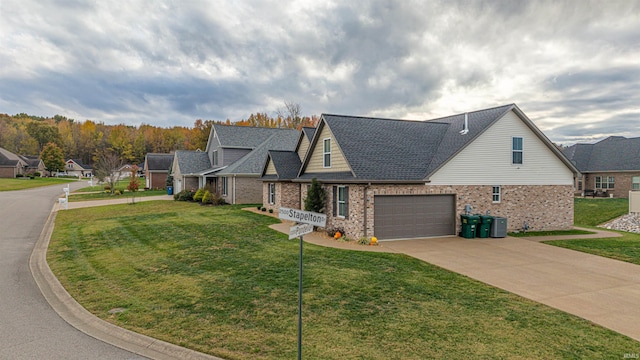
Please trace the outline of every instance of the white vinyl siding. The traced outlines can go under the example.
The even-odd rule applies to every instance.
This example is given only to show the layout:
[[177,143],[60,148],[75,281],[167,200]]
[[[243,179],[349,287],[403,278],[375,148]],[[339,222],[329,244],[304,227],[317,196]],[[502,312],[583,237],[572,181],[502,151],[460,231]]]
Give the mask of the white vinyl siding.
[[[492,186],[496,184],[507,185],[574,185],[574,174],[512,110],[506,114],[447,163],[428,179],[432,185],[488,185]],[[522,137],[523,143],[526,147],[526,161],[520,165],[512,165],[512,137]],[[464,136],[474,135],[470,133]]]
[[[308,165],[306,167],[305,172],[311,173],[351,171],[340,148],[340,144],[336,142],[331,132],[327,126],[323,126],[314,147],[309,149]],[[331,168],[327,168],[323,167],[324,148],[323,139],[331,138]]]

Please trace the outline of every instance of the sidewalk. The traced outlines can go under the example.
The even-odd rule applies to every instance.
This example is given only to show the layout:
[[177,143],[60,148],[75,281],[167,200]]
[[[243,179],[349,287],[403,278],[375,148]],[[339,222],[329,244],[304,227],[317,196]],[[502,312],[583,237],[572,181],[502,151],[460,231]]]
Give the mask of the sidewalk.
[[[68,202],[68,209],[72,209],[92,207],[120,204],[125,204],[132,203],[132,198],[128,196],[124,197],[118,197],[113,199],[97,200],[92,200],[73,202]],[[135,197],[135,203],[143,202],[147,201],[164,200],[174,200],[173,196],[169,195],[158,195],[160,196]],[[65,210],[65,204],[57,203],[54,207],[54,211]]]

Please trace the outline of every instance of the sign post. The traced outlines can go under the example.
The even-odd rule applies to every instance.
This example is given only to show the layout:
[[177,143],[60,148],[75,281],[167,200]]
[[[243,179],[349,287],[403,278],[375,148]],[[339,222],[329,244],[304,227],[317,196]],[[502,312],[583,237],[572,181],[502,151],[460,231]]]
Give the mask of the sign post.
[[290,229],[289,240],[299,236],[300,245],[299,264],[299,281],[298,314],[298,360],[302,360],[302,306],[303,284],[303,235],[313,232],[313,227],[316,226],[322,227],[326,226],[326,215],[318,213],[293,209],[281,207],[279,210],[279,218],[285,220],[291,220],[298,223]]

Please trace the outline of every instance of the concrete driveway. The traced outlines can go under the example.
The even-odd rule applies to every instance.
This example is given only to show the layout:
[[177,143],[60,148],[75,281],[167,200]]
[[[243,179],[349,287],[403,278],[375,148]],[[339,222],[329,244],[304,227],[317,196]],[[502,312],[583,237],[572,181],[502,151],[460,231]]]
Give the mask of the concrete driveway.
[[521,238],[477,239],[466,239],[458,237],[384,242],[381,246],[391,251],[405,254],[547,305],[578,316],[640,341],[640,266],[566,249],[560,248]]

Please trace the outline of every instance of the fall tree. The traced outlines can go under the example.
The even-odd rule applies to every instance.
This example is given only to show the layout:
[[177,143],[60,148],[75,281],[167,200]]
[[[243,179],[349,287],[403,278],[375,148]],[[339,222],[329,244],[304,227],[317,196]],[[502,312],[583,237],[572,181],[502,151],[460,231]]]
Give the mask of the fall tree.
[[137,165],[133,165],[131,169],[130,176],[130,181],[128,185],[127,186],[127,190],[129,190],[132,194],[132,203],[135,204],[135,194],[138,190],[140,185],[140,183],[138,175],[138,171],[139,169]]
[[110,185],[110,191],[112,195],[115,190],[116,183],[119,178],[120,172],[119,170],[124,164],[121,158],[116,154],[112,151],[107,150],[99,154],[97,163],[94,167],[94,172],[98,179],[102,180]]
[[46,170],[49,171],[49,175],[51,176],[53,171],[59,171],[65,167],[65,161],[62,149],[52,142],[45,145],[42,151],[41,155],[41,159],[43,162]]

